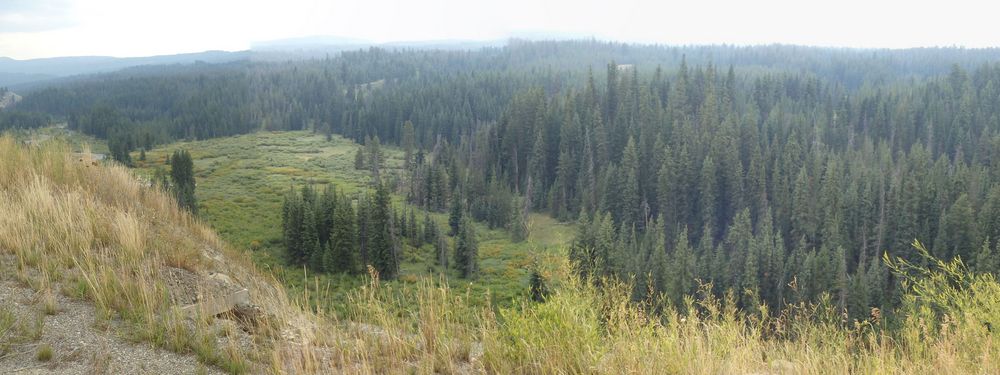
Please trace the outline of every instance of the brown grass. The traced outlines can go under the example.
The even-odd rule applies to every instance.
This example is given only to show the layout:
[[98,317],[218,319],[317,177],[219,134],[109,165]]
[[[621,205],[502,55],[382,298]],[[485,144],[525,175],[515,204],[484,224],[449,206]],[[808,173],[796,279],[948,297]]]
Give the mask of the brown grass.
[[[260,352],[293,352],[298,343],[284,338],[302,336],[296,332],[305,326],[314,331],[314,325],[292,325],[284,322],[316,322],[289,300],[274,279],[256,270],[247,258],[221,241],[212,230],[178,207],[170,196],[146,186],[125,168],[117,165],[102,165],[70,157],[66,145],[51,141],[40,147],[23,147],[9,137],[0,137],[0,213],[0,251],[13,254],[17,260],[17,278],[41,292],[42,310],[49,313],[57,312],[52,293],[53,285],[73,296],[93,300],[102,319],[122,319],[138,338],[180,352],[193,352],[205,361],[235,372],[271,367],[271,356]],[[271,317],[261,323],[273,325],[255,334],[253,347],[243,348],[231,342],[219,347],[211,329],[201,329],[211,318],[199,318],[195,324],[177,312],[171,303],[160,273],[165,266],[179,267],[202,274],[212,271],[225,273],[251,291],[252,301]]]

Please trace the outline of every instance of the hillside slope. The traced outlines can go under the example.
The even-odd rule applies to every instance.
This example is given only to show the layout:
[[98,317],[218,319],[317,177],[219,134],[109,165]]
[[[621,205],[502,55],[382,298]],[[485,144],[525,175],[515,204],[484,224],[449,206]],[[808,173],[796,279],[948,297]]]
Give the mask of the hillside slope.
[[[273,279],[258,272],[246,258],[229,248],[215,233],[178,207],[170,196],[148,187],[125,168],[72,157],[64,143],[48,142],[41,147],[23,147],[9,137],[0,138],[0,233],[0,270],[3,301],[24,302],[27,294],[45,314],[35,320],[23,307],[5,305],[0,315],[0,369],[18,368],[3,361],[16,360],[25,347],[49,345],[41,340],[89,335],[103,335],[152,344],[187,356],[174,358],[182,363],[191,358],[229,372],[260,372],[301,363],[287,357],[300,354],[305,333],[317,332],[316,319],[296,308]],[[81,345],[53,343],[54,369],[92,360],[71,351]],[[111,359],[117,373],[131,363],[144,357]],[[72,325],[58,324],[65,317],[79,315]],[[87,306],[92,306],[94,319],[87,322]],[[61,327],[79,332],[59,332]],[[185,372],[181,366],[170,371]]]

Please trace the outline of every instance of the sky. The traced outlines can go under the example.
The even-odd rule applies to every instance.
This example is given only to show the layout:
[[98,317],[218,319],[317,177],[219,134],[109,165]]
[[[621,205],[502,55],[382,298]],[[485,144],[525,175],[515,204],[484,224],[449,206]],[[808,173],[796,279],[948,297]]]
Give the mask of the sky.
[[646,0],[508,0],[496,1],[460,0],[110,0],[0,0],[0,55],[20,59],[61,56],[100,55],[123,57],[220,50],[246,50],[253,42],[320,35],[356,38],[377,42],[433,40],[496,40],[518,35],[553,35],[669,45],[708,44],[752,45],[777,43],[822,46],[876,48],[902,48],[928,46],[1000,47],[1000,27],[996,27],[998,6],[987,1],[955,0],[924,5],[922,1],[878,0],[809,1],[805,0],[755,0],[733,1],[709,0],[664,1]]

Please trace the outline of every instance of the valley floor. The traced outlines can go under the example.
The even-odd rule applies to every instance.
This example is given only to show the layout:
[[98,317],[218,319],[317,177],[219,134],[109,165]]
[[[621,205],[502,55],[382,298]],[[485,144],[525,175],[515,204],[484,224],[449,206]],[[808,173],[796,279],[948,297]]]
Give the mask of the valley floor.
[[[324,136],[304,131],[260,132],[238,136],[163,145],[146,152],[146,161],[138,161],[139,153],[132,154],[140,174],[152,176],[156,168],[166,168],[165,162],[173,151],[183,148],[192,154],[197,183],[196,193],[201,217],[231,244],[250,251],[258,265],[272,270],[294,295],[303,296],[306,288],[311,288],[312,303],[341,312],[347,293],[361,284],[359,278],[336,275],[315,275],[284,266],[281,233],[281,209],[283,200],[291,187],[314,183],[321,192],[324,185],[331,184],[348,193],[360,191],[369,185],[369,172],[353,169],[354,154],[360,145],[336,135],[328,142]],[[495,304],[507,305],[527,292],[530,265],[536,261],[544,266],[556,264],[575,233],[572,225],[559,222],[544,214],[531,214],[531,233],[527,241],[515,244],[506,231],[478,226],[481,274],[470,286],[475,301],[481,305],[488,294]],[[419,248],[406,247],[400,278],[402,282],[416,282],[419,277],[444,275],[456,285],[468,283],[453,270],[442,270],[434,264],[433,250],[429,244]],[[402,150],[384,145],[388,174],[402,175]],[[405,204],[401,194],[394,194],[396,207],[417,210],[417,218],[422,219],[424,214],[418,208]],[[447,213],[432,213],[432,219],[443,227],[447,227]],[[546,272],[557,273],[566,271],[549,267]]]

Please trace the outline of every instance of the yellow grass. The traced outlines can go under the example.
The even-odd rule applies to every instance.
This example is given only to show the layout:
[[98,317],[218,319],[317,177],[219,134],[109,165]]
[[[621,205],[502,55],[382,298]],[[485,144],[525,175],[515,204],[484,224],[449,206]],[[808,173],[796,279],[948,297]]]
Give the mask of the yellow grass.
[[[131,331],[130,335],[179,352],[194,352],[204,361],[234,372],[272,368],[270,352],[293,352],[299,344],[290,338],[301,336],[300,330],[316,331],[315,319],[304,312],[286,297],[274,279],[256,270],[247,258],[221,241],[212,230],[179,208],[169,195],[146,186],[125,168],[71,157],[67,145],[50,141],[40,148],[22,146],[9,137],[0,137],[0,232],[0,253],[12,254],[16,261],[3,267],[9,271],[16,266],[18,278],[41,292],[43,309],[51,314],[58,310],[51,295],[53,289],[94,301],[101,319],[121,319]],[[162,271],[168,267],[179,267],[203,275],[210,271],[225,273],[249,290],[253,301],[271,318],[257,323],[266,326],[254,332],[254,347],[240,348],[233,344],[217,346],[214,332],[207,328],[210,317],[191,320],[180,313],[170,300]],[[284,324],[293,321],[311,324]]]

